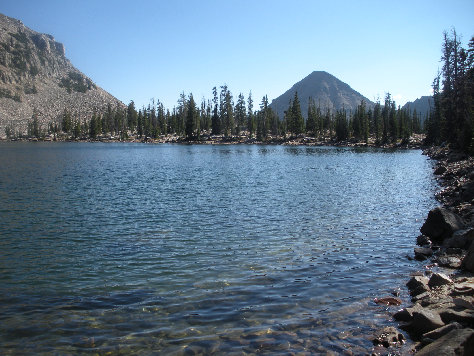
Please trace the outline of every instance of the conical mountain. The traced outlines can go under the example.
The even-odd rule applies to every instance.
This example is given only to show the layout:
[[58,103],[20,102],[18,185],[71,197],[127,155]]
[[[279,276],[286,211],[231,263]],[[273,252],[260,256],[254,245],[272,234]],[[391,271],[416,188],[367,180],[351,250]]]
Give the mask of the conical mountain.
[[66,108],[70,113],[72,118],[81,120],[91,117],[94,111],[99,112],[104,111],[109,104],[113,107],[124,107],[123,103],[99,87],[89,78],[75,68],[65,56],[65,50],[64,45],[58,42],[50,35],[38,33],[28,28],[20,21],[0,14],[0,137],[5,137],[5,126],[10,126],[23,133],[26,131],[27,121],[31,120],[34,110],[40,123],[45,129],[46,124],[54,120],[60,120]]
[[270,106],[279,116],[280,118],[284,118],[284,113],[288,108],[290,100],[292,100],[296,91],[300,100],[302,113],[306,118],[309,99],[311,97],[314,99],[316,106],[319,106],[324,113],[328,109],[334,112],[340,109],[345,108],[347,112],[354,111],[363,99],[369,108],[374,105],[371,101],[334,76],[324,71],[315,71],[295,84],[283,94],[273,100]]

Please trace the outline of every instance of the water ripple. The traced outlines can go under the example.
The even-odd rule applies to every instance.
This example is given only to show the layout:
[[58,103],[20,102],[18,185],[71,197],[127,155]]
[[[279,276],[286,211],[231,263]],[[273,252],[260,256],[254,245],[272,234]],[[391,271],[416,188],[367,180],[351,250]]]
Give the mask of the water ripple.
[[431,174],[431,164],[419,151],[267,146],[198,146],[123,144],[14,144],[0,143],[0,354],[97,353],[161,353],[166,354],[237,353],[340,352],[349,349],[356,353],[365,353],[372,346],[364,336],[378,326],[390,323],[388,311],[372,302],[374,296],[380,296],[403,284],[407,274],[418,266],[404,257],[411,252],[417,232],[426,213],[435,203],[431,197],[436,186]]

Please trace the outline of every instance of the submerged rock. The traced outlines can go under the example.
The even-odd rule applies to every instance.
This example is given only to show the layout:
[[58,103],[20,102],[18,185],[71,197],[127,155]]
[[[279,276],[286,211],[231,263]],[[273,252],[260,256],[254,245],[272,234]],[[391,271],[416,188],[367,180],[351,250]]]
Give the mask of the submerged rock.
[[374,301],[376,304],[385,305],[393,305],[397,306],[402,304],[402,300],[400,298],[394,297],[384,297],[382,298],[375,298]]
[[376,331],[372,341],[375,346],[381,345],[387,348],[400,345],[404,343],[405,338],[396,328],[392,327],[386,327]]

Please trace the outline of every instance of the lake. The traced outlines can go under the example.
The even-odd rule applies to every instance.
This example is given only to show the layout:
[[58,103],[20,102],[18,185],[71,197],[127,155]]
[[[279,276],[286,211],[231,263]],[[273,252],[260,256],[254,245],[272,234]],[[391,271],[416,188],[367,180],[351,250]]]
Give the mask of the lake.
[[387,296],[399,288],[404,302],[410,300],[404,287],[410,273],[421,268],[420,262],[410,260],[419,230],[430,209],[435,206],[434,193],[436,188],[431,161],[418,150],[395,150],[251,145],[162,145],[110,143],[0,143],[0,354],[104,354],[108,353],[175,354],[319,353],[351,351],[356,354],[367,352],[373,347],[368,335],[381,326],[394,325],[390,313],[397,309],[377,305],[372,301],[376,297]]

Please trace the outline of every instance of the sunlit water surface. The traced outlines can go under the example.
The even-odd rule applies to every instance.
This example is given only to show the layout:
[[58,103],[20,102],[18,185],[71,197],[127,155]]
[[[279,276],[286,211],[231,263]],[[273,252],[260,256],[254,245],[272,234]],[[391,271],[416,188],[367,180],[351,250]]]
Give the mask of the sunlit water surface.
[[429,209],[434,206],[433,193],[435,188],[430,161],[418,151],[270,146],[206,146],[81,143],[2,143],[0,147],[0,354],[80,353],[233,354],[344,351],[363,353],[373,347],[368,335],[380,326],[391,325],[390,310],[374,303],[373,298],[387,295],[402,286],[402,299],[408,300],[403,287],[410,273],[421,266],[409,260],[419,228]]

